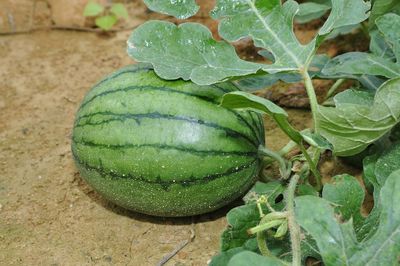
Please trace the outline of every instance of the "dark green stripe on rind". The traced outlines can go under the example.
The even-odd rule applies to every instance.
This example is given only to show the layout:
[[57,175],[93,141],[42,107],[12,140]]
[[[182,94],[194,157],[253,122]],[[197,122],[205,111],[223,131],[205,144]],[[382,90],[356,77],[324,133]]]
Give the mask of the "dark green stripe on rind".
[[76,161],[79,169],[82,175],[87,182],[92,185],[94,189],[108,199],[116,204],[126,208],[151,215],[174,217],[175,216],[187,216],[200,214],[211,211],[223,206],[242,195],[254,182],[260,168],[259,167],[258,161],[244,169],[231,169],[233,173],[218,177],[208,181],[188,185],[171,182],[169,183],[151,184],[126,178],[120,178],[106,174],[96,169],[90,169]]
[[[257,133],[256,133],[259,143],[264,144],[264,140],[265,136],[264,132],[264,128],[260,127],[264,124],[261,121],[262,117],[261,115],[254,112],[249,112],[249,117],[250,115],[252,127],[254,127]],[[261,122],[261,126],[260,124]]]
[[129,143],[124,144],[120,145],[115,145],[100,143],[96,143],[88,141],[78,141],[72,138],[72,141],[76,144],[93,147],[100,147],[110,149],[116,149],[135,148],[150,147],[162,150],[175,150],[183,152],[188,153],[199,155],[216,156],[227,156],[231,155],[249,157],[253,158],[257,157],[257,152],[230,151],[212,150],[200,150],[184,147],[167,145],[163,144],[145,144],[137,145]]
[[[226,121],[219,119],[219,121],[214,122],[206,121],[198,116],[206,117],[206,115],[199,112],[192,114],[198,117],[189,117],[192,122],[198,121],[206,126],[216,124],[225,124],[229,123],[228,118],[231,119],[227,113],[233,114],[236,118],[243,126],[239,127],[235,126],[240,132],[232,129],[228,126],[223,127],[228,131],[228,136],[239,136],[244,139],[245,139],[254,146],[258,147],[260,139],[252,126],[242,116],[239,112],[218,107],[212,98],[200,97],[191,93],[184,92],[170,88],[147,86],[132,86],[122,89],[115,89],[101,93],[87,100],[82,106],[80,111],[81,115],[77,117],[76,123],[79,124],[81,118],[89,117],[98,114],[98,112],[87,114],[88,110],[83,107],[88,106],[92,107],[91,103],[102,104],[99,102],[97,103],[96,99],[114,96],[112,99],[118,99],[116,95],[109,95],[114,93],[118,94],[126,92],[130,92],[141,93],[141,96],[148,95],[143,101],[152,101],[163,99],[163,101],[168,100],[168,97],[172,98],[168,93],[176,93],[183,96],[188,96],[188,99],[185,98],[179,99],[181,101],[176,101],[176,105],[180,105],[184,103],[190,103],[197,106],[202,101],[206,104],[210,106],[214,115],[220,113],[226,116]],[[124,101],[130,97],[132,97],[132,102],[131,106],[127,106],[124,110],[130,109],[134,108],[135,103],[139,105],[140,101],[135,101],[135,95],[124,95],[119,95],[121,104],[124,104]],[[178,120],[181,115],[177,114],[165,114],[165,117],[169,117],[171,120],[175,115]],[[111,121],[122,120],[123,114],[115,114],[121,117],[109,119]],[[161,92],[166,94],[156,96],[152,95],[153,90]],[[126,111],[119,110],[118,112],[129,113]],[[103,110],[107,107],[97,107]],[[193,103],[190,102],[191,97],[193,97]],[[243,112],[243,114],[249,115],[248,114]],[[200,101],[199,103],[195,101]]]
[[214,99],[208,97],[202,96],[197,95],[192,93],[176,90],[169,88],[165,87],[145,86],[129,86],[129,87],[117,89],[106,91],[96,95],[93,97],[87,100],[81,105],[81,109],[83,109],[86,105],[90,103],[94,100],[99,97],[102,97],[111,94],[121,92],[127,92],[133,90],[144,90],[148,91],[152,90],[157,91],[162,91],[172,93],[176,93],[183,94],[187,96],[195,97],[202,100],[210,102],[215,102]]
[[[98,112],[79,117],[75,126],[77,128],[90,125],[95,126],[103,124],[107,124],[111,122],[116,121],[123,122],[130,119],[134,120],[136,123],[140,125],[140,121],[145,118],[150,119],[162,119],[183,121],[185,122],[192,123],[216,129],[224,131],[227,137],[241,138],[257,148],[259,144],[252,139],[250,137],[239,132],[226,127],[221,126],[215,123],[212,123],[194,118],[175,115],[163,114],[158,113],[136,114],[131,114],[127,113],[123,114],[117,114],[109,112]],[[80,123],[80,119],[87,117],[89,118],[95,115],[108,115],[113,117],[99,122],[92,123],[90,122]]]
[[100,173],[96,170],[90,170],[77,163],[77,165],[82,175],[87,182],[92,185],[95,190],[109,200],[120,206],[136,211],[147,214],[168,217],[187,216],[196,215],[212,211],[227,204],[240,196],[251,187],[256,178],[259,168],[255,167],[250,167],[240,172],[216,179],[204,184],[198,184],[184,187],[179,184],[171,184],[167,191],[160,185],[141,182],[134,182],[130,179],[114,178]]
[[250,162],[257,157],[245,156],[241,154],[229,154],[225,155],[212,153],[209,154],[183,151],[176,149],[161,149],[155,145],[144,145],[140,147],[135,147],[130,145],[123,147],[119,147],[104,145],[85,145],[89,143],[74,142],[73,146],[80,159],[91,165],[99,165],[105,168],[110,169],[121,174],[131,174],[137,176],[145,176],[150,180],[156,180],[160,174],[166,180],[183,180],[189,176],[198,179],[211,173],[221,172],[233,167],[239,167]]
[[259,161],[257,158],[246,164],[230,168],[224,171],[225,172],[213,173],[199,178],[189,177],[185,179],[165,180],[160,176],[155,180],[147,179],[142,176],[136,176],[129,174],[122,174],[117,171],[113,171],[106,169],[99,165],[95,166],[91,165],[84,161],[79,159],[79,157],[73,151],[73,155],[76,161],[83,166],[88,170],[95,170],[103,175],[107,175],[113,178],[130,179],[150,184],[156,184],[160,185],[163,189],[167,190],[171,185],[176,184],[184,186],[190,186],[198,184],[204,184],[212,181],[219,178],[238,173],[245,169],[252,167],[252,166],[257,168]]

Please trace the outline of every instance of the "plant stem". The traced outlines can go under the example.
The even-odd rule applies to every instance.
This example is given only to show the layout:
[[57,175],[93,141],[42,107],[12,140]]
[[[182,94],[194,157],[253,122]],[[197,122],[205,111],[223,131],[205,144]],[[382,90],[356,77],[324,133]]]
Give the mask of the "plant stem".
[[318,134],[318,123],[317,116],[318,108],[318,103],[314,88],[312,82],[312,81],[308,73],[307,68],[305,68],[300,71],[301,76],[302,75],[307,93],[310,103],[314,126],[314,132]]
[[309,165],[310,169],[314,176],[316,181],[317,191],[320,191],[322,188],[321,180],[322,178],[318,170],[316,165],[313,160],[308,153],[303,144],[300,144],[299,146],[302,153],[306,159]]
[[260,224],[254,227],[247,230],[248,233],[251,234],[256,234],[256,233],[264,231],[277,226],[281,225],[284,221],[286,219],[275,219],[277,220],[267,221],[269,222],[264,222],[261,220]]
[[272,255],[270,252],[266,243],[266,232],[264,231],[262,231],[257,233],[256,238],[259,250],[260,250],[261,255],[268,257]]
[[301,266],[301,249],[300,245],[301,241],[300,234],[300,228],[295,220],[294,205],[294,200],[296,187],[300,177],[299,175],[295,174],[291,179],[288,187],[286,193],[286,203],[287,213],[288,225],[290,234],[292,251],[292,266]]
[[271,157],[279,163],[280,167],[281,174],[284,179],[287,178],[290,173],[290,169],[288,169],[287,164],[287,163],[283,157],[278,153],[268,149],[268,148],[265,147],[260,145],[258,150],[260,154]]
[[338,79],[331,87],[328,92],[325,98],[325,100],[326,100],[331,97],[334,92],[342,85],[345,80],[346,79]]
[[284,156],[294,149],[294,148],[298,146],[297,145],[293,140],[290,140],[282,149],[278,151],[278,154],[282,156]]

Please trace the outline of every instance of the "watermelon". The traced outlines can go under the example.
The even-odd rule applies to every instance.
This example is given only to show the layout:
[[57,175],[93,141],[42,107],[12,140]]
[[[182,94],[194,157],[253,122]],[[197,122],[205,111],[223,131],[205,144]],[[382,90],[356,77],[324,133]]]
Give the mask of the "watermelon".
[[190,82],[181,80],[167,81],[159,78],[148,64],[138,64],[123,68],[102,80],[87,93],[76,115],[72,137],[72,154],[83,179],[101,195],[110,201],[125,208],[150,215],[169,217],[195,215],[208,212],[227,204],[242,195],[255,181],[261,166],[261,159],[258,153],[259,146],[264,144],[264,130],[262,118],[259,114],[248,111],[235,111],[218,106],[223,93],[238,90],[233,83],[228,82],[207,86],[200,86]]

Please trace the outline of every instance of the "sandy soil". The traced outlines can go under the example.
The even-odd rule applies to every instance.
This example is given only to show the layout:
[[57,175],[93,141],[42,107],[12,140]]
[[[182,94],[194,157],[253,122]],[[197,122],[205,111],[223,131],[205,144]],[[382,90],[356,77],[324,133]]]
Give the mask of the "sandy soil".
[[[81,180],[72,160],[70,149],[70,136],[75,112],[84,95],[96,81],[118,68],[133,62],[125,53],[125,42],[131,32],[120,32],[108,38],[97,34],[66,31],[40,31],[34,33],[0,37],[0,236],[0,265],[154,265],[194,233],[196,237],[166,265],[205,265],[210,258],[218,252],[220,234],[226,225],[225,214],[235,203],[216,212],[192,218],[172,219],[155,218],[127,211],[105,201]],[[274,150],[284,145],[287,140],[271,121],[267,121],[267,141]],[[310,114],[305,110],[290,110],[291,121],[301,129],[310,125]],[[333,169],[324,171],[329,176]]]
[[[10,265],[59,265],[108,264],[153,265],[191,235],[191,229],[195,234],[195,239],[173,258],[168,265],[205,265],[209,258],[217,252],[219,247],[219,236],[226,224],[224,216],[231,206],[214,213],[192,218],[176,219],[153,218],[124,210],[103,200],[82,181],[73,163],[70,150],[70,137],[75,111],[87,90],[102,77],[118,68],[133,62],[125,53],[125,42],[130,32],[120,32],[110,39],[95,34],[64,31],[53,31],[22,35],[0,37],[0,55],[2,62],[0,69],[0,151],[0,251],[0,262]],[[285,144],[285,139],[271,123],[267,123],[268,133],[276,137],[268,140],[276,148]],[[298,110],[291,112],[294,120],[309,120],[308,112]]]

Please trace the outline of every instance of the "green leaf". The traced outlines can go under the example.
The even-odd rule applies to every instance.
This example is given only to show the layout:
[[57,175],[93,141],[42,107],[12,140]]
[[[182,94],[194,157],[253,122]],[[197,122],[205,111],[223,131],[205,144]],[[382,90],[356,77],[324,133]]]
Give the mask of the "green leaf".
[[243,109],[248,110],[254,111],[260,113],[265,113],[269,115],[276,121],[279,126],[291,139],[297,143],[300,143],[303,139],[302,135],[295,129],[291,126],[287,119],[287,114],[284,109],[283,109],[269,100],[253,95],[249,93],[238,91],[225,94],[222,99],[221,105],[227,108]]
[[400,2],[397,1],[399,0],[374,0],[373,3],[369,20],[369,27],[371,28],[375,26],[375,23],[376,19],[382,15],[386,14],[386,13],[395,9],[396,9],[400,11]]
[[[277,181],[267,183],[257,182],[255,186],[250,190],[244,198],[246,205],[237,207],[228,212],[227,217],[228,227],[221,236],[221,251],[218,255],[213,257],[210,265],[215,266],[226,265],[232,256],[245,250],[259,252],[256,240],[254,235],[248,235],[247,230],[257,225],[261,218],[256,204],[256,200],[263,195],[267,198],[271,206],[278,211],[282,210],[283,206],[282,202],[275,203],[278,196],[284,192],[285,187]],[[283,259],[290,259],[290,251],[291,249],[289,237],[287,234],[283,239],[276,239],[272,237],[268,237],[268,247],[272,254]],[[316,250],[315,242],[311,238],[306,238],[301,242],[302,256],[302,260],[305,261],[307,257],[312,257],[319,258],[319,254]],[[270,213],[265,204],[261,204],[264,214]]]
[[247,235],[247,230],[257,225],[260,219],[259,212],[256,204],[252,203],[237,207],[229,211],[226,216],[227,222],[230,226],[221,234],[221,251],[226,251],[233,248],[241,247],[248,240],[254,236]]
[[374,98],[374,94],[368,91],[357,90],[353,89],[348,89],[338,94],[334,97],[335,106],[338,108],[344,107],[348,105],[369,105],[373,105]]
[[399,32],[400,24],[400,16],[392,13],[390,13],[380,17],[376,20],[376,24],[378,28],[379,31],[383,34],[386,41],[391,46],[392,50],[393,51],[398,63],[400,63],[400,30]]
[[319,18],[325,14],[331,7],[329,1],[325,1],[328,2],[323,4],[312,2],[308,2],[300,4],[298,13],[296,14],[295,21],[298,23],[305,23],[315,19]]
[[128,19],[129,17],[128,12],[124,4],[120,3],[113,3],[111,7],[110,12],[116,16],[118,18]]
[[348,34],[354,31],[359,28],[360,28],[360,24],[359,23],[357,24],[349,25],[337,28],[336,28],[330,33],[326,36],[326,38],[327,40],[336,38],[337,36],[344,35]]
[[374,54],[380,57],[385,58],[391,61],[394,61],[395,57],[393,53],[392,49],[388,43],[385,40],[382,33],[377,30],[373,30],[369,32],[371,40],[370,43],[370,51]]
[[325,265],[351,265],[346,263],[348,260],[348,254],[352,252],[352,250],[356,243],[356,238],[354,233],[351,229],[351,222],[340,226],[336,220],[334,214],[334,210],[331,206],[328,201],[314,196],[300,196],[295,199],[295,216],[297,221],[316,241],[321,255]]
[[352,261],[358,263],[358,265],[398,265],[400,250],[400,204],[399,206],[400,198],[400,172],[398,169],[388,177],[380,193],[380,204],[382,211],[379,219],[380,221],[379,226],[375,234],[361,245],[359,251],[352,256]]
[[302,135],[302,136],[305,142],[306,142],[312,146],[316,147],[322,150],[333,150],[332,144],[328,142],[325,138],[318,134],[312,133],[308,131],[303,131],[299,133]]
[[333,145],[335,154],[342,156],[348,156],[356,154],[364,150],[367,146],[381,137],[389,131],[398,123],[400,116],[400,105],[398,104],[400,100],[400,79],[393,79],[383,84],[378,90],[374,98],[373,104],[366,105],[361,102],[357,104],[339,104],[337,108],[320,106],[318,112],[319,128],[320,134],[324,137]]
[[[245,37],[249,36],[253,39],[256,46],[267,49],[274,56],[274,63],[270,65],[265,65],[262,69],[269,73],[273,73],[285,71],[297,71],[303,67],[312,57],[315,51],[317,38],[306,45],[302,45],[293,33],[293,19],[299,9],[299,5],[294,0],[288,0],[282,6],[279,0],[268,1],[262,0],[244,0],[240,1],[218,0],[215,8],[211,13],[212,17],[220,20],[219,28],[219,32],[222,37],[229,41],[235,41]],[[324,35],[329,33],[336,28],[356,24],[364,20],[369,16],[365,13],[369,10],[369,5],[361,0],[333,0],[331,14],[321,30],[320,34]]]
[[[327,63],[321,73],[326,76],[339,76],[352,78],[351,75],[355,75],[355,79],[361,75],[378,76],[389,78],[400,77],[400,35],[397,30],[400,26],[400,16],[393,14],[387,14],[376,19],[378,30],[375,29],[370,32],[371,39],[370,46],[371,53],[351,52],[340,55],[334,58]],[[394,62],[396,57],[397,59],[397,63]]]
[[387,150],[381,155],[379,157],[375,162],[374,173],[376,185],[382,187],[385,183],[387,179],[388,176],[393,172],[399,169],[400,169],[400,143],[395,143],[391,148]]
[[322,193],[322,197],[330,202],[334,203],[336,205],[335,212],[339,213],[344,221],[348,221],[352,218],[356,230],[362,226],[364,219],[359,211],[364,200],[364,191],[357,179],[349,175],[345,174],[332,177],[333,184],[325,184]]
[[345,74],[349,74],[358,75],[366,74],[376,76],[383,76],[389,78],[393,78],[400,77],[400,65],[379,56],[372,54],[360,52],[350,52],[338,56],[329,61],[326,65],[322,71],[323,74],[329,76]]
[[274,55],[274,64],[268,65],[264,65],[263,70],[269,73],[274,73],[284,71],[295,71],[304,65],[309,56],[313,53],[315,47],[312,43],[306,46],[300,44],[293,32],[293,19],[298,9],[298,4],[294,1],[290,0],[281,5],[279,0],[268,1],[260,0],[253,1],[251,0],[240,1],[218,0],[215,8],[211,13],[212,17],[221,20],[219,26],[219,34],[225,39],[229,41],[235,41],[245,37],[249,36],[254,40],[254,44],[258,47],[265,48]]
[[262,196],[264,196],[268,198],[268,202],[269,202],[271,206],[275,204],[275,200],[278,196],[284,192],[285,188],[280,181],[272,181],[267,183],[261,182],[256,182],[256,183],[244,197],[243,200],[244,200],[246,204],[253,203]]
[[[202,85],[216,83],[233,77],[244,76],[255,73],[260,70],[270,73],[287,72],[298,72],[311,62],[316,49],[317,39],[319,44],[323,39],[317,37],[307,45],[302,45],[297,39],[293,32],[293,19],[298,10],[298,4],[292,0],[288,0],[282,5],[280,0],[240,0],[236,1],[226,0],[218,0],[215,8],[211,13],[214,19],[220,19],[219,32],[225,40],[234,41],[249,36],[253,39],[256,46],[267,49],[274,57],[274,64],[261,64],[253,63],[242,60],[237,56],[233,47],[225,42],[217,42],[213,40],[209,30],[198,24],[188,23],[177,26],[169,22],[152,21],[145,23],[134,31],[128,42],[128,54],[138,61],[152,63],[157,74],[164,79],[173,79],[182,78],[186,80],[190,79],[194,82]],[[365,3],[361,0],[333,0],[333,5],[330,17],[331,25],[324,30],[328,32],[334,30],[336,26],[340,27],[351,23],[355,24],[367,18],[364,12]],[[355,12],[342,8],[348,6],[361,9]],[[341,17],[345,18],[339,22]]]
[[400,200],[400,170],[394,172],[388,177],[386,182],[380,193],[380,206],[382,210],[379,226],[374,235],[366,241],[358,242],[355,235],[351,220],[344,223],[340,223],[335,219],[333,207],[326,200],[312,196],[302,196],[295,199],[296,206],[295,211],[296,218],[301,227],[305,229],[316,241],[322,258],[325,265],[396,265],[400,251],[400,206],[398,203]]
[[[300,82],[303,79],[299,73],[291,73],[281,72],[279,73],[273,73],[275,74],[266,73],[259,75],[258,73],[254,75],[249,75],[248,77],[244,77],[237,81],[238,86],[245,91],[253,91],[263,89],[272,85],[281,80],[286,83]],[[312,61],[309,67],[309,74],[311,78],[317,76],[322,76],[321,72],[325,65],[329,61],[329,57],[325,55],[318,55],[320,54],[314,56]],[[266,58],[271,55],[265,51],[267,50],[263,50],[259,53]]]
[[195,0],[144,0],[144,2],[147,6],[150,9],[157,12],[173,16],[180,19],[185,19],[190,17],[197,13],[200,7],[197,5]]
[[244,77],[234,82],[244,91],[251,92],[267,88],[273,85],[281,80],[286,83],[292,83],[301,81],[301,75],[294,73],[286,73],[283,72],[271,74],[267,73],[260,75],[255,74],[255,75],[244,76]]
[[110,29],[114,26],[117,21],[117,20],[116,16],[112,15],[105,15],[107,16],[103,16],[96,18],[95,23],[98,27],[106,31]]
[[233,46],[223,41],[218,42],[213,39],[210,31],[205,27],[200,24],[194,23],[184,23],[177,26],[170,22],[156,21],[149,21],[138,27],[132,34],[128,41],[128,54],[136,60],[142,62],[148,62],[153,64],[156,73],[161,77],[165,79],[173,79],[182,78],[185,80],[191,80],[198,84],[211,84],[224,79],[228,77],[245,75],[257,72],[260,66],[256,63],[246,62],[238,57]]
[[[285,187],[277,181],[267,183],[257,182],[253,188],[248,192],[244,198],[246,205],[237,207],[229,211],[226,217],[229,225],[229,228],[224,231],[221,237],[221,250],[224,251],[234,248],[243,246],[246,242],[248,240],[254,237],[247,234],[247,230],[257,225],[260,219],[259,212],[255,201],[262,195],[267,197],[270,205],[277,209],[283,208],[275,203],[276,198],[284,191]],[[266,206],[262,209],[267,213],[268,213]]]
[[239,266],[258,265],[279,266],[289,265],[288,264],[288,263],[282,261],[276,258],[270,257],[266,257],[253,252],[248,251],[244,251],[239,253],[232,257],[233,258],[229,261],[228,266]]
[[319,35],[325,35],[330,33],[334,29],[346,26],[353,25],[357,24],[367,19],[369,15],[368,12],[370,9],[370,3],[362,0],[340,0],[342,1],[336,0],[332,0],[332,8],[331,13],[327,20],[319,31]]
[[96,2],[90,1],[86,4],[83,14],[85,16],[96,16],[100,14],[104,11],[104,7]]
[[231,258],[235,255],[244,251],[246,251],[259,252],[258,247],[258,245],[256,240],[254,237],[249,239],[242,245],[244,246],[234,248],[221,252],[217,255],[212,257],[211,261],[208,266],[218,266],[227,265]]
[[315,196],[319,196],[319,192],[312,186],[308,184],[299,184],[297,188],[297,193],[299,196],[310,195]]

